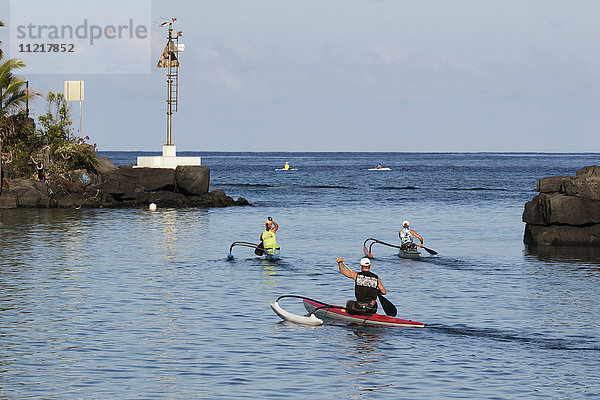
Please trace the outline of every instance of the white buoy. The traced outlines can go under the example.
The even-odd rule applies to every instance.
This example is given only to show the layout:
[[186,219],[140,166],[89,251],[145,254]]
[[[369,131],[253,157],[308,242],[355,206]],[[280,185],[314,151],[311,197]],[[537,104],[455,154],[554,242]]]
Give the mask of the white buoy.
[[158,208],[157,207],[155,203],[151,203],[149,206],[149,210],[154,211]]

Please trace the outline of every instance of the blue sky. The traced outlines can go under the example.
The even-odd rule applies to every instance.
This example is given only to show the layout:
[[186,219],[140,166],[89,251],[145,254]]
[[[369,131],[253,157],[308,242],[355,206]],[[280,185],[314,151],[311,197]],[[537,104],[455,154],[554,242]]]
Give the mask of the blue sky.
[[[65,80],[85,80],[84,131],[101,150],[160,150],[165,141],[165,70],[154,67],[165,43],[165,30],[157,26],[162,17],[177,17],[186,51],[181,54],[180,107],[173,120],[173,140],[179,151],[490,151],[600,152],[600,39],[600,3],[593,1],[485,1],[323,0],[317,1],[259,0],[173,1],[152,0],[152,74],[143,75],[31,75],[23,74],[38,91],[62,91]],[[1,0],[0,19],[8,23],[8,1]],[[8,38],[7,27],[0,34],[5,50]],[[37,101],[35,113],[43,112],[43,101]],[[73,119],[78,126],[78,106],[73,109]]]

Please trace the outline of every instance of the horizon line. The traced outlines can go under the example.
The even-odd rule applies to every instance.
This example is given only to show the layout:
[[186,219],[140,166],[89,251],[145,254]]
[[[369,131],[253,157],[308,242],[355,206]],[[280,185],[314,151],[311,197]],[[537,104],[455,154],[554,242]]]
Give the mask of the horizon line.
[[[429,154],[435,153],[450,154],[600,154],[600,151],[572,152],[546,151],[353,151],[340,151],[308,150],[299,151],[277,150],[262,151],[258,150],[183,150],[176,153],[251,153],[255,153],[259,154],[268,153],[377,153],[400,154],[420,153]],[[154,153],[162,153],[162,150],[96,150],[96,152],[131,152]]]

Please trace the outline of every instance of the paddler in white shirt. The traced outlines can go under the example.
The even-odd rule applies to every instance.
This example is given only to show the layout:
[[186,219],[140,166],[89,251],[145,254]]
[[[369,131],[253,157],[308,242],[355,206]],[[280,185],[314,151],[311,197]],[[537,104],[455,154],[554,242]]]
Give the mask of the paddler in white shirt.
[[372,261],[368,258],[362,258],[360,262],[360,272],[353,271],[347,268],[342,257],[337,257],[337,261],[340,273],[349,278],[355,280],[355,293],[356,301],[348,300],[344,311],[350,314],[371,315],[377,311],[377,304],[376,300],[379,293],[385,295],[387,292],[378,276],[370,271]]
[[401,241],[401,248],[406,249],[414,248],[416,245],[413,241],[413,236],[418,238],[422,242],[417,246],[423,248],[423,239],[418,233],[411,229],[410,230],[410,225],[409,221],[403,221],[403,228],[399,232],[399,237]]

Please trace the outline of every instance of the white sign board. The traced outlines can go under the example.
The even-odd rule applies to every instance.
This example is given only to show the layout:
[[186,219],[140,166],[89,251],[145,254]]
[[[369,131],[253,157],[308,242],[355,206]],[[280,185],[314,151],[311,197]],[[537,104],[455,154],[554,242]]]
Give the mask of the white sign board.
[[67,101],[84,101],[84,81],[65,81],[65,97]]

